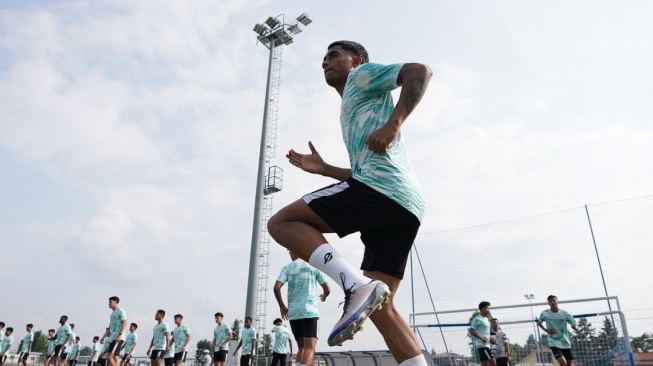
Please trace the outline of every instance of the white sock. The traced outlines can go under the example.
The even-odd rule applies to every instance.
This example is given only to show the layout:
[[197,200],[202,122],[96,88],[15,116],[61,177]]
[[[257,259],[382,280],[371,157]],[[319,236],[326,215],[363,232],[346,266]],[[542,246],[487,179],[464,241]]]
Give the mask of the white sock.
[[328,242],[318,247],[311,255],[309,259],[309,264],[323,272],[337,283],[343,290],[348,289],[355,289],[370,282],[370,278],[363,275],[359,270],[355,268],[344,259]]
[[419,354],[419,355],[401,362],[398,366],[427,366],[427,363],[425,359],[423,354]]

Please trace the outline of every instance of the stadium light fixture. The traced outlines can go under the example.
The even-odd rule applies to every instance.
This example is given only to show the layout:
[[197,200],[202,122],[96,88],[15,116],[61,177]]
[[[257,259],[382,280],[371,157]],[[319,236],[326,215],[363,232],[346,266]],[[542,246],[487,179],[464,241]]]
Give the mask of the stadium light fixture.
[[298,21],[305,26],[310,25],[308,24],[312,23],[312,18],[311,20],[307,13],[304,13],[297,17],[297,21]]
[[302,31],[300,24],[305,26],[313,22],[306,13],[302,13],[293,24],[286,24],[284,14],[269,18],[262,24],[256,24],[253,29],[257,36],[257,40],[263,44],[269,51],[268,69],[260,148],[259,153],[258,171],[251,244],[245,316],[257,317],[256,311],[259,274],[259,257],[266,254],[261,254],[261,225],[264,219],[263,205],[266,170],[266,150],[268,146],[268,121],[271,83],[272,79],[272,68],[275,48],[284,45],[288,45],[294,43],[294,36]]

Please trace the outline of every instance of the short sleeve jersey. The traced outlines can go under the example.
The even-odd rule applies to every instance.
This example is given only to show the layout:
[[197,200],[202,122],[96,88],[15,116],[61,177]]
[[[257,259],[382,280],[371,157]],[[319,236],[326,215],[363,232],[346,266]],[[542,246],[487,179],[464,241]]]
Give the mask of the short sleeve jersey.
[[491,332],[491,335],[494,335],[495,339],[491,344],[492,354],[497,358],[507,357],[505,343],[509,343],[509,339],[504,332],[500,330],[496,332]]
[[57,346],[62,345],[63,345],[66,340],[67,336],[72,333],[72,330],[70,326],[71,325],[65,324],[57,328],[56,333],[56,339],[55,343]]
[[92,353],[93,357],[92,360],[93,362],[97,362],[99,358],[100,354],[100,343],[98,342],[94,342],[92,348]]
[[71,359],[74,360],[78,358],[79,356],[79,352],[81,345],[79,342],[72,344],[70,355]]
[[0,343],[0,353],[2,353],[9,350],[13,342],[13,337],[11,336],[6,336],[2,341],[2,343]]
[[[489,340],[490,338],[490,324],[488,318],[481,315],[477,315],[471,322],[471,328],[473,329],[482,337]],[[472,337],[473,341],[473,345],[475,349],[483,348],[489,346],[484,343],[479,339],[475,337]]]
[[292,320],[308,318],[315,318],[319,317],[318,301],[318,296],[317,292],[318,286],[328,282],[323,273],[313,267],[301,259],[297,259],[283,267],[276,281],[283,283],[288,283],[288,318]]
[[187,338],[190,333],[188,326],[185,324],[183,324],[179,326],[172,330],[172,336],[174,340],[174,344],[176,348],[177,349],[178,349],[180,353],[182,350],[181,346],[182,347],[186,341]]
[[55,343],[55,341],[51,340],[47,339],[49,340],[46,340],[46,353],[47,355],[51,355],[54,351]]
[[63,353],[70,354],[72,347],[74,343],[74,339],[76,338],[76,333],[71,331],[71,335],[69,340],[67,344],[66,343],[66,347],[63,352]]
[[220,348],[220,344],[225,341],[230,333],[232,333],[230,326],[225,323],[220,324],[222,325],[217,325],[214,329],[213,335],[215,343],[215,347],[214,351],[228,350],[228,343],[221,347]]
[[175,353],[176,346],[175,344],[171,344],[169,348],[167,353],[165,353],[164,358],[173,358]]
[[120,331],[122,326],[122,322],[127,319],[127,316],[125,310],[119,307],[114,310],[110,316],[110,325],[109,323],[110,334],[107,338],[110,342],[116,339]]
[[166,333],[170,331],[166,322],[162,322],[158,324],[153,328],[153,343],[152,350],[165,350],[166,346]]
[[136,333],[130,333],[126,338],[125,342],[125,346],[123,349],[124,352],[127,353],[131,352],[132,348],[137,341],[138,337]]
[[253,342],[256,338],[256,330],[252,327],[248,328],[243,328],[242,333],[241,331],[242,341],[242,355],[248,355],[252,354],[252,350]]
[[390,149],[385,154],[378,154],[369,150],[365,142],[372,132],[383,126],[388,120],[394,109],[391,91],[397,88],[397,78],[403,64],[385,65],[366,63],[357,67],[349,73],[342,96],[340,120],[343,138],[348,151],[353,178],[367,185],[401,205],[421,221],[425,204],[421,187],[410,167],[406,147],[401,132],[390,145]]
[[274,335],[275,339],[274,338],[273,352],[282,354],[286,354],[287,352],[288,339],[291,337],[291,333],[286,327],[282,326],[274,326],[271,331]]
[[552,312],[549,308],[540,314],[539,321],[546,323],[545,327],[555,330],[555,333],[547,335],[548,343],[548,347],[556,347],[562,349],[570,349],[571,345],[568,331],[567,324],[573,325],[576,324],[576,320],[566,311],[559,309],[558,312]]
[[30,350],[30,343],[34,341],[34,333],[32,332],[28,332],[24,338],[22,344],[22,349],[19,351],[24,352],[29,352]]

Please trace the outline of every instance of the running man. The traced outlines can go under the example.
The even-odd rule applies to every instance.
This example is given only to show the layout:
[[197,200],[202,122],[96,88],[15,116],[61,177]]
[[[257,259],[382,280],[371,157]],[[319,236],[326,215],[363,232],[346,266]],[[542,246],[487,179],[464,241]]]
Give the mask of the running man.
[[[353,337],[366,319],[370,317],[382,335],[389,349],[400,366],[426,365],[426,360],[421,352],[416,338],[402,315],[394,306],[391,294],[396,292],[404,275],[406,261],[420,225],[424,208],[424,201],[421,188],[409,165],[407,152],[400,129],[404,122],[422,98],[432,74],[428,66],[415,63],[388,65],[370,64],[368,54],[362,45],[349,41],[340,41],[330,44],[322,63],[326,83],[335,89],[342,98],[340,120],[343,136],[349,155],[350,167],[340,168],[326,163],[310,141],[310,153],[303,154],[291,149],[287,155],[290,163],[307,172],[335,178],[339,183],[309,194],[282,209],[268,221],[268,229],[274,240],[334,280],[343,289],[345,296],[343,315],[327,339],[330,346],[339,345]],[[366,250],[361,266],[362,273],[349,263],[329,244],[323,234],[336,232],[340,237],[359,231]],[[393,105],[391,90],[402,86],[397,105]],[[383,302],[388,302],[387,306],[380,308]]]
[[135,323],[131,323],[129,328],[130,334],[126,336],[125,345],[123,349],[123,354],[120,366],[129,366],[132,355],[135,348],[138,340],[138,336],[136,332],[138,325]]
[[63,366],[62,360],[65,360],[64,356],[64,352],[67,345],[72,338],[72,329],[70,325],[66,324],[68,318],[66,315],[62,315],[59,321],[60,325],[57,329],[53,338],[51,339],[55,341],[54,356],[55,366]]
[[[275,336],[273,347],[271,366],[276,366],[280,363],[280,366],[286,366],[286,359],[287,355],[293,356],[293,350],[290,331],[288,331],[286,327],[282,325],[282,319],[278,318],[273,321],[274,326],[271,331]],[[299,360],[299,355],[295,363],[298,365],[302,364]],[[290,350],[289,354],[286,345],[288,345]]]
[[68,365],[71,366],[76,366],[78,359],[80,355],[80,347],[81,349],[80,337],[76,336],[72,346],[68,361]]
[[26,329],[27,333],[25,337],[24,337],[22,341],[22,345],[18,359],[18,365],[27,366],[27,361],[32,348],[34,339],[33,324],[26,324]]
[[253,365],[253,356],[254,358],[257,343],[257,339],[256,330],[252,326],[252,318],[248,316],[244,321],[244,327],[241,333],[241,338],[239,343],[236,349],[233,353],[234,357],[242,345],[242,351],[239,366],[249,366]]
[[147,355],[150,356],[153,366],[161,366],[163,357],[169,351],[170,341],[170,331],[167,323],[163,321],[165,315],[165,311],[160,309],[155,313],[155,319],[157,322],[153,329],[153,336],[149,347],[147,351]]
[[478,306],[480,314],[474,317],[468,330],[472,337],[474,350],[475,348],[478,353],[481,366],[496,366],[496,362],[490,348],[490,344],[491,330],[490,323],[487,318],[490,312],[490,303],[486,301],[482,301]]
[[[540,315],[538,322],[538,326],[548,334],[547,340],[554,357],[558,362],[560,366],[571,366],[574,358],[571,349],[571,345],[567,325],[570,324],[572,329],[577,331],[578,327],[576,321],[571,314],[564,310],[559,309],[556,295],[551,295],[546,298],[551,309],[544,310]],[[541,324],[546,322],[546,327]]]
[[7,356],[6,352],[7,353],[13,343],[13,336],[12,338],[13,329],[12,327],[8,327],[5,331],[4,333],[4,337],[0,343],[0,366],[4,366]]
[[108,301],[108,305],[112,312],[110,316],[110,321],[108,330],[105,333],[100,340],[101,345],[105,343],[105,339],[109,342],[106,355],[108,366],[118,366],[120,361],[119,356],[124,344],[123,335],[127,328],[127,316],[125,310],[118,305],[120,300],[118,296],[111,296]]
[[181,366],[186,359],[187,353],[187,347],[191,339],[191,335],[188,327],[186,324],[182,324],[183,316],[180,314],[176,314],[174,317],[174,321],[177,326],[172,332],[172,346],[173,344],[175,349],[174,358],[174,362],[177,366]]
[[229,325],[223,322],[223,315],[220,311],[214,314],[217,325],[214,329],[211,348],[213,350],[213,360],[214,366],[225,366],[228,352],[229,344],[233,337],[232,331]]
[[492,353],[495,358],[497,366],[509,366],[510,354],[509,340],[505,333],[501,330],[499,326],[499,322],[497,318],[493,318],[491,321],[491,328],[490,332],[491,338],[491,347]]
[[98,363],[99,358],[100,354],[100,349],[99,336],[94,336],[92,341],[93,343],[91,349],[91,353],[89,357],[89,360],[87,364],[89,366],[96,366]]
[[[296,362],[301,365],[313,365],[313,360],[318,337],[318,326],[319,314],[317,289],[318,285],[322,287],[322,293],[318,297],[323,303],[331,292],[324,274],[299,258],[293,252],[289,251],[292,262],[283,267],[274,285],[274,294],[280,308],[280,312],[283,319],[289,319],[291,328],[298,346]],[[284,304],[281,292],[281,287],[288,282],[288,307]]]
[[55,330],[53,329],[49,329],[48,331],[48,335],[46,339],[46,354],[44,364],[44,366],[51,366],[51,361],[54,355],[55,342],[53,339],[55,335]]

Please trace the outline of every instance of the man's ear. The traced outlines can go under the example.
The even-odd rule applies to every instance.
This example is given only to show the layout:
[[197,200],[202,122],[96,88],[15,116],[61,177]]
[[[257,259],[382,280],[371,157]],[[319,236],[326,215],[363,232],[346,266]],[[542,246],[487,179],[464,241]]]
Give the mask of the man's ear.
[[363,63],[362,58],[361,56],[354,55],[352,59],[353,61],[353,66],[354,68],[359,66]]

